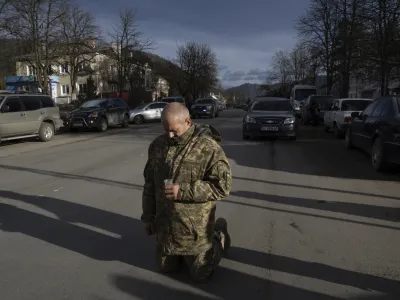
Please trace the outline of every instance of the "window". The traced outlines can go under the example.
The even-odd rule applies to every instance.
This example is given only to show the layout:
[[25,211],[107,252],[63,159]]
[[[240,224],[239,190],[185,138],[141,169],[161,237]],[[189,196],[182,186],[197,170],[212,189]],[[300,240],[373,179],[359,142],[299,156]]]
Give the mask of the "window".
[[68,73],[69,71],[68,65],[69,64],[65,63],[61,65],[60,66],[60,73],[63,74]]
[[32,111],[37,110],[41,108],[41,104],[38,98],[34,96],[27,96],[25,97],[20,97],[20,99],[24,105],[26,111]]
[[333,103],[331,102],[335,99],[331,96],[313,96],[311,97],[310,98],[310,104],[313,105],[318,105],[321,109],[326,110],[328,110],[330,105]]
[[378,103],[380,99],[378,97],[378,99],[374,101],[368,106],[366,108],[363,112],[362,115],[370,116],[373,111]]
[[110,102],[110,104],[114,107],[120,107],[122,106],[120,102],[119,103],[118,99],[112,99],[108,101]]
[[35,68],[32,66],[27,66],[27,75],[30,76],[34,76],[38,75],[36,73],[36,68]]
[[10,114],[12,112],[21,112],[22,110],[22,106],[20,101],[18,97],[8,97],[3,105],[3,106],[7,105],[10,109],[9,110]]
[[152,103],[154,104],[150,104],[147,108],[148,109],[154,109],[158,108],[157,105],[157,103]]
[[128,104],[126,103],[127,102],[121,99],[117,98],[118,99],[114,99],[117,101],[118,105],[124,107],[128,107]]
[[69,85],[62,85],[61,88],[61,94],[64,95],[69,95]]
[[252,111],[290,111],[293,109],[292,108],[289,101],[281,100],[279,101],[256,101],[251,108]]
[[394,115],[394,111],[393,102],[391,97],[385,106],[380,114],[380,116],[385,117],[390,117]]
[[199,104],[213,104],[213,100],[211,99],[201,99],[199,100],[198,100],[194,103]]
[[101,108],[99,107],[105,108],[107,107],[108,101],[103,99],[96,99],[94,100],[89,100],[85,102],[81,105],[81,108]]
[[87,91],[87,84],[79,84],[79,93],[86,93]]
[[379,117],[384,109],[385,109],[385,107],[391,100],[390,98],[384,97],[385,98],[381,98],[379,102],[375,108],[371,115],[373,117]]
[[160,109],[165,107],[166,104],[164,103],[155,103],[154,106],[154,108]]
[[363,111],[368,105],[372,103],[372,101],[364,100],[346,100],[342,101],[342,111]]
[[39,99],[41,103],[43,108],[50,107],[55,107],[55,105],[53,101],[50,97],[38,96],[37,98]]
[[311,95],[315,95],[317,94],[316,89],[296,89],[294,92],[295,99],[293,100],[302,101],[306,99]]
[[339,110],[339,101],[335,100],[337,101],[335,101],[332,103],[333,107],[333,110]]

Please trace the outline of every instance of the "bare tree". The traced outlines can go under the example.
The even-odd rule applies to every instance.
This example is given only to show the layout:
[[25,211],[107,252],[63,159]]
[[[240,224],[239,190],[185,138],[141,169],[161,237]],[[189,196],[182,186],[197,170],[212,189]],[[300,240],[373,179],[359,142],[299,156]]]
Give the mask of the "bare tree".
[[127,8],[119,11],[119,18],[118,22],[114,28],[114,31],[110,35],[113,45],[113,49],[112,54],[113,58],[116,62],[116,67],[118,78],[118,83],[120,92],[124,91],[129,80],[129,75],[132,71],[136,71],[135,66],[137,66],[137,62],[135,60],[135,55],[143,51],[146,51],[151,49],[153,45],[152,41],[148,39],[143,39],[143,35],[138,26],[136,19],[136,14],[134,10]]
[[76,92],[76,85],[79,72],[85,72],[91,74],[93,70],[91,70],[90,66],[97,54],[97,47],[100,41],[100,30],[95,24],[95,19],[91,13],[83,10],[78,5],[65,2],[62,8],[63,13],[60,19],[60,42],[59,46],[60,62],[63,66],[64,71],[70,75],[71,95],[72,100],[76,100],[77,93]]
[[339,27],[339,15],[340,13],[334,1],[330,0],[311,0],[310,5],[305,14],[300,17],[297,23],[297,27],[298,33],[303,42],[313,54],[314,59],[318,59],[327,75],[327,93],[330,94],[334,83],[336,62],[337,39]]
[[291,82],[290,57],[290,56],[289,52],[281,50],[278,50],[275,54],[272,59],[272,65],[270,69],[268,70],[267,79],[267,83],[269,84],[273,84],[278,83],[282,85],[286,84],[290,82]]
[[200,44],[193,42],[189,42],[185,44],[178,46],[177,52],[176,63],[183,71],[181,80],[179,80],[179,84],[182,95],[185,96],[189,93],[194,100],[201,95],[209,93],[218,83],[218,70],[216,54],[212,50],[208,44]]
[[381,94],[384,95],[388,93],[389,83],[395,73],[395,68],[400,66],[399,60],[400,34],[400,26],[399,22],[400,14],[400,2],[397,0],[367,0],[368,9],[364,18],[364,26],[366,27],[365,38],[362,49],[362,52],[367,61],[364,66],[363,71],[367,74],[371,81],[378,81],[380,85]]
[[62,13],[60,8],[61,0],[49,0],[45,1],[39,0],[20,0],[16,1],[10,1],[3,9],[0,22],[2,30],[12,37],[20,41],[20,47],[23,47],[25,55],[19,59],[28,63],[35,71],[39,87],[46,93],[48,89],[49,75],[51,75],[51,65],[54,57],[57,41],[57,34],[59,27],[59,21]]

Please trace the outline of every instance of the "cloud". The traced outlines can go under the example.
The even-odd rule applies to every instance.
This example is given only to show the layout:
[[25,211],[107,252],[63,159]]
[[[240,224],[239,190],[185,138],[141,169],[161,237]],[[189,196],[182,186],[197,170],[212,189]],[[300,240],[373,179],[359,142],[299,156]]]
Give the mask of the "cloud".
[[[266,71],[271,62],[271,58],[278,49],[290,50],[296,42],[296,33],[294,29],[294,21],[298,18],[299,14],[308,4],[309,0],[283,0],[272,2],[267,2],[263,0],[249,0],[244,3],[240,0],[200,1],[196,2],[184,0],[149,0],[135,3],[137,10],[137,21],[141,32],[147,37],[153,39],[156,43],[156,47],[153,52],[168,59],[173,59],[176,54],[176,46],[189,41],[193,41],[210,45],[217,55],[219,67],[218,68],[223,85],[242,82],[248,80],[252,83],[265,81]],[[112,1],[104,0],[75,0],[95,14],[99,23],[105,33],[109,32],[118,20],[117,7],[128,7],[132,5],[130,0],[116,0]]]
[[222,78],[223,81],[239,81],[243,79],[245,77],[246,73],[243,71],[238,71],[232,72],[229,70],[227,71],[226,71]]

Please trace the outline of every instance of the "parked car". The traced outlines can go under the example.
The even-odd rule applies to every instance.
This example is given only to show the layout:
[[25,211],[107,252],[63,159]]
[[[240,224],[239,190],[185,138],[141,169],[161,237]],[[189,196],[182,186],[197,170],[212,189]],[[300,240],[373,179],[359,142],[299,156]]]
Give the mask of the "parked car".
[[55,134],[60,128],[62,125],[58,108],[55,104],[51,97],[45,95],[33,94],[2,93],[4,94],[0,94],[0,141],[14,140],[23,138],[36,137],[45,142],[52,140]]
[[362,113],[354,112],[351,114],[353,118],[346,131],[345,138],[345,144],[346,148],[350,149],[354,147],[359,148],[371,154],[371,163],[373,168],[377,171],[383,171],[390,163],[400,164],[400,96],[383,96],[378,98],[368,105]]
[[115,98],[106,98],[104,99],[95,99],[86,101],[79,107],[66,115],[64,124],[69,130],[74,131],[81,129],[95,129],[104,133],[110,126],[116,126],[120,125],[123,127],[128,127],[129,123],[129,106],[123,99]]
[[162,99],[161,98],[161,102],[171,103],[173,102],[177,102],[182,104],[186,106],[186,102],[184,98],[179,96],[174,96],[176,97],[166,97]]
[[259,98],[254,101],[243,118],[242,133],[244,141],[252,137],[286,137],[293,140],[296,140],[296,136],[297,122],[296,113],[289,99],[267,97],[263,98]]
[[212,98],[205,98],[201,99],[197,99],[195,103],[192,106],[190,111],[191,111],[192,118],[194,118],[194,119],[198,117],[207,116],[211,118],[218,117],[219,113],[217,104],[217,100],[216,100]]
[[310,95],[306,100],[303,107],[301,109],[301,117],[303,125],[307,125],[313,122],[313,125],[317,125],[324,122],[324,116],[325,112],[329,110],[329,108],[333,101],[335,97],[328,95],[320,95],[322,96]]
[[158,120],[162,119],[161,118],[161,114],[164,108],[168,103],[164,102],[153,102],[149,103],[143,104],[131,110],[130,109],[129,116],[130,114],[129,120],[135,124],[141,124],[147,121]]
[[354,98],[345,98],[341,99],[335,99],[332,103],[328,111],[324,115],[324,121],[325,131],[333,130],[336,138],[340,138],[344,137],[348,124],[352,120],[351,113],[356,112],[361,113],[372,101],[372,99]]
[[216,100],[217,104],[218,113],[219,112],[220,112],[224,110],[225,110],[225,104],[221,102],[218,100]]

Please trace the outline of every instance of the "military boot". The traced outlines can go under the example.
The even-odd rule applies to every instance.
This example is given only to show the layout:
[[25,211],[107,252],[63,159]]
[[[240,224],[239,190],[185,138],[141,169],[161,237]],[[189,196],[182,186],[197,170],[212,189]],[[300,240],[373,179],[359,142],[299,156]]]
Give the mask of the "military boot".
[[214,230],[221,243],[223,250],[224,255],[226,255],[229,248],[231,244],[231,240],[230,236],[228,232],[227,223],[226,219],[222,218],[218,218],[215,223],[214,228]]

